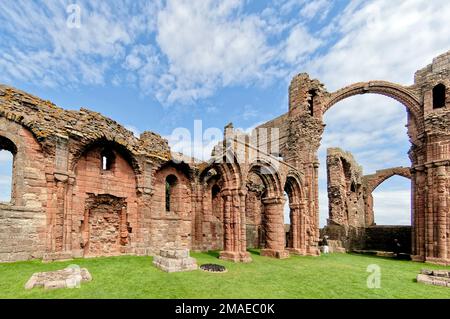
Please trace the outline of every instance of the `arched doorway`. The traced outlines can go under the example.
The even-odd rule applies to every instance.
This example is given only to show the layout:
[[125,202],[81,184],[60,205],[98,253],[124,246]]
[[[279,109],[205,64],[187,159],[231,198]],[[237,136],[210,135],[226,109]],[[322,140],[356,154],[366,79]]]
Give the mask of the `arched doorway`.
[[[261,255],[278,258],[286,258],[290,255],[286,248],[286,243],[284,219],[283,214],[284,204],[285,200],[283,196],[283,191],[278,173],[270,164],[257,162],[250,166],[247,181],[248,188],[253,188],[260,189],[259,195],[256,201],[257,206],[260,202],[261,216],[261,230],[259,236],[264,248],[261,251]],[[252,196],[247,194],[247,197]]]
[[[327,110],[323,119],[327,125],[323,135],[322,145],[319,151],[320,162],[335,165],[331,161],[329,151],[338,152],[329,147],[340,147],[342,162],[334,171],[321,167],[319,174],[319,190],[322,204],[320,218],[321,226],[327,226],[326,234],[341,242],[343,248],[350,249],[363,249],[365,237],[364,228],[373,225],[373,214],[367,212],[365,207],[372,198],[365,198],[363,178],[367,175],[381,169],[398,166],[411,167],[414,157],[412,151],[417,137],[416,104],[411,97],[400,88],[397,92],[397,87],[388,85],[382,85],[373,87],[357,84],[331,94],[330,103],[323,108]],[[413,216],[411,206],[405,207],[410,217]],[[407,186],[405,194],[411,192],[411,184]],[[379,95],[357,95],[363,93],[376,93]],[[410,200],[407,196],[402,202]],[[409,106],[405,108],[405,104],[410,102]],[[385,96],[393,98],[388,100]]]

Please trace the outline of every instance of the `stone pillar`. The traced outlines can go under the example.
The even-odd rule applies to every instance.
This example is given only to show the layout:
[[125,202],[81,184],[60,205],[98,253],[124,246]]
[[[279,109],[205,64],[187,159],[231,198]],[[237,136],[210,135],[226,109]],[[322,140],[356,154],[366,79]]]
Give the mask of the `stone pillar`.
[[426,211],[425,203],[425,199],[427,195],[426,186],[425,184],[426,180],[426,174],[422,168],[415,168],[412,172],[412,187],[411,194],[413,198],[412,205],[413,214],[412,233],[414,237],[413,242],[412,260],[417,261],[425,261],[425,232],[426,234],[425,225],[425,209]]
[[278,258],[285,258],[289,257],[289,252],[285,248],[285,236],[284,225],[283,210],[285,199],[281,197],[274,197],[270,198],[263,198],[263,203],[265,207],[265,216],[266,222],[265,226],[266,232],[266,248],[261,250],[261,255],[266,256]]
[[437,201],[436,205],[437,209],[437,249],[437,258],[445,260],[447,257],[447,214],[448,210],[447,203],[448,198],[447,185],[447,175],[445,166],[440,166],[436,168],[437,188]]
[[66,204],[65,221],[64,248],[65,251],[72,251],[73,246],[72,240],[73,218],[73,205],[72,201],[73,197],[73,190],[75,181],[75,177],[69,177],[68,179],[66,195],[65,194],[66,199],[65,200]]
[[120,219],[120,244],[123,246],[127,244],[128,242],[128,235],[127,216],[127,207],[125,206],[121,208]]
[[[240,194],[238,190],[223,190],[222,192],[224,208],[224,250],[220,252],[220,259],[229,260],[236,262],[250,262],[251,260],[250,254],[246,250],[245,221],[245,194]],[[243,204],[244,208],[241,208]]]
[[425,256],[433,258],[434,256],[434,237],[433,231],[434,225],[433,202],[433,169],[430,167],[428,167],[427,172],[426,200],[425,213],[425,247],[426,251]]
[[293,254],[303,255],[305,252],[302,242],[303,243],[302,237],[304,237],[303,233],[304,223],[300,204],[290,204],[291,224],[291,229],[290,234],[292,245],[288,247],[288,251]]
[[300,249],[304,252],[302,253],[306,254],[306,206],[305,200],[301,201],[299,205],[300,229],[299,239],[300,245]]

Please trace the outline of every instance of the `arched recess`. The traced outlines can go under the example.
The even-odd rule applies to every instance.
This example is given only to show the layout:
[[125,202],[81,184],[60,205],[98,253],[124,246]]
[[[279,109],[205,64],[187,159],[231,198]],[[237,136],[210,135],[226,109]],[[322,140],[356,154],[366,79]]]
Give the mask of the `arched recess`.
[[289,173],[286,179],[284,190],[287,194],[289,206],[289,216],[290,221],[289,230],[286,237],[286,247],[291,253],[302,254],[306,253],[306,235],[308,219],[303,191],[301,185],[301,181],[298,175],[294,173]]
[[411,173],[409,168],[399,167],[395,168],[377,171],[375,174],[369,175],[364,176],[364,183],[365,211],[366,220],[367,226],[375,225],[373,192],[385,181],[394,176],[400,176],[405,178],[411,180]]
[[[132,154],[120,144],[101,139],[87,145],[77,157],[76,161],[72,160],[72,167],[75,177],[73,185],[69,183],[67,193],[74,195],[66,205],[67,209],[66,216],[55,216],[56,225],[53,229],[58,229],[58,220],[68,218],[61,223],[65,225],[73,224],[76,230],[72,237],[72,250],[79,250],[84,256],[95,256],[114,255],[131,252],[138,239],[138,234],[140,230],[140,213],[138,208],[137,185],[137,167],[136,162]],[[56,232],[56,247],[60,245],[59,241],[65,241],[70,236],[66,235],[59,239],[60,232]],[[65,231],[70,232],[71,228],[67,226]]]
[[[122,157],[129,163],[133,170],[136,178],[142,174],[142,169],[137,159],[131,150],[125,146],[114,141],[109,140],[106,138],[101,138],[89,142],[81,146],[79,145],[70,145],[70,151],[71,155],[69,167],[71,171],[75,171],[80,158],[90,151],[95,149],[99,149],[101,153],[100,156],[102,159],[105,154],[113,158],[116,153]],[[101,166],[103,166],[103,162],[101,162]]]
[[224,173],[224,168],[216,165],[211,165],[203,170],[200,176],[200,182],[202,189],[202,207],[201,211],[198,211],[194,219],[194,236],[195,246],[203,250],[224,250],[224,237],[223,224],[224,220],[223,209],[223,191],[226,187],[226,173]]
[[17,173],[15,166],[15,160],[17,152],[17,146],[9,139],[0,135],[0,176],[4,176],[2,181],[0,183],[0,190],[2,193],[0,197],[0,202],[8,202],[13,203],[15,197],[15,177]]
[[151,238],[155,238],[151,244],[153,248],[156,252],[164,248],[184,248],[191,249],[192,245],[192,187],[191,183],[192,175],[191,168],[185,162],[177,163],[169,161],[160,166],[155,172],[153,182],[153,193],[150,208],[152,221],[150,223],[150,230]]
[[417,134],[423,131],[423,113],[420,101],[417,96],[406,87],[393,83],[385,81],[371,81],[369,82],[360,82],[349,85],[330,94],[330,96],[325,101],[323,109],[323,113],[330,109],[333,105],[342,100],[355,95],[370,93],[379,94],[395,99],[406,107],[408,115],[408,121],[412,121],[409,125],[409,134],[414,142],[416,140]]
[[264,249],[261,250],[261,255],[278,258],[285,258],[289,256],[286,246],[284,219],[283,212],[284,204],[283,189],[280,177],[276,167],[266,162],[258,161],[250,165],[247,182],[251,182],[259,178],[263,185],[261,200],[263,206],[262,219],[262,229],[261,236],[264,236]]

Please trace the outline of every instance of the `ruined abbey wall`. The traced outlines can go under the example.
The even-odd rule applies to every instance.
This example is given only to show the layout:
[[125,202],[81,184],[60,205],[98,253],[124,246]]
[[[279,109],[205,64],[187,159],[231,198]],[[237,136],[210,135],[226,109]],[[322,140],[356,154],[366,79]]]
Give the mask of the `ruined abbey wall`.
[[[221,249],[220,258],[245,262],[251,261],[247,247],[258,247],[265,256],[284,258],[292,254],[318,255],[319,251],[318,150],[324,128],[323,114],[340,101],[353,95],[370,93],[386,95],[404,104],[408,117],[408,134],[411,145],[409,153],[412,196],[412,253],[415,260],[450,263],[449,179],[450,151],[449,115],[450,111],[450,51],[432,60],[432,64],[416,72],[414,85],[408,86],[382,81],[355,83],[334,92],[328,92],[323,84],[304,73],[296,74],[289,87],[289,107],[287,113],[256,128],[254,132],[260,136],[253,144],[252,136],[235,130],[231,123],[224,128],[224,141],[217,145],[209,161],[200,163],[188,160],[180,161],[170,150],[167,140],[152,132],[144,132],[138,138],[116,122],[90,110],[66,111],[51,103],[11,87],[0,85],[0,148],[11,152],[14,156],[12,201],[0,204],[0,261],[9,261],[42,258],[49,260],[74,257],[125,254],[152,255],[165,247],[185,247],[195,250]],[[331,187],[338,195],[330,207],[333,211],[330,219],[338,223],[344,222],[356,225],[373,223],[370,199],[364,193],[364,179],[354,168],[349,176],[329,175]],[[288,200],[291,223],[287,239],[282,210]],[[332,164],[345,173],[351,160],[343,156]]]
[[385,180],[395,175],[411,178],[411,169],[406,167],[397,167],[378,170],[373,174],[363,176],[363,168],[356,161],[351,153],[338,148],[328,148],[327,153],[327,166],[329,213],[327,224],[321,231],[322,236],[326,235],[347,251],[366,249],[374,249],[391,251],[394,238],[401,239],[406,251],[411,252],[411,239],[406,240],[404,235],[411,235],[410,226],[404,226],[384,225],[380,227],[376,226],[374,219],[373,200],[373,191]]

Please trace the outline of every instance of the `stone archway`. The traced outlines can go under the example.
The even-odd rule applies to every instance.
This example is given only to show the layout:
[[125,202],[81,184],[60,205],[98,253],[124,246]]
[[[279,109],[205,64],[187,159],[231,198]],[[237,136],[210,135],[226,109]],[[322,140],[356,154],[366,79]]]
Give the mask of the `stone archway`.
[[388,81],[370,81],[368,82],[361,82],[355,83],[340,89],[330,94],[325,100],[323,104],[322,113],[324,113],[332,107],[333,105],[342,100],[355,95],[359,95],[369,93],[380,94],[395,99],[406,107],[408,111],[413,117],[415,121],[421,119],[423,113],[421,109],[421,104],[419,99],[412,91],[405,87]]
[[288,197],[290,216],[290,224],[286,245],[288,252],[296,254],[306,254],[306,233],[309,221],[306,210],[306,205],[301,187],[300,180],[294,175],[290,174],[287,177],[284,189]]
[[278,258],[286,258],[290,255],[286,248],[286,243],[284,221],[283,212],[285,200],[283,194],[283,189],[281,186],[281,181],[276,169],[267,163],[261,162],[256,162],[250,166],[249,174],[254,174],[258,176],[264,184],[265,190],[261,200],[264,212],[263,223],[265,239],[265,247],[261,251],[261,255]]
[[[246,194],[242,187],[242,177],[241,168],[234,154],[228,151],[215,157],[201,175],[200,180],[205,181],[205,176],[209,171],[214,170],[218,176],[218,180],[220,180],[220,192],[215,195],[221,198],[215,200],[222,205],[220,212],[223,217],[223,249],[220,253],[219,258],[236,262],[250,262],[251,258],[246,249],[245,216],[245,198]],[[208,195],[212,190],[212,184],[210,189],[206,188]],[[206,214],[207,220],[211,214]]]
[[365,207],[365,215],[366,225],[370,226],[374,225],[375,219],[374,221],[373,198],[373,193],[378,186],[388,179],[395,175],[404,177],[411,180],[411,169],[407,167],[397,167],[393,168],[378,170],[374,174],[368,175],[363,176],[363,188]]

